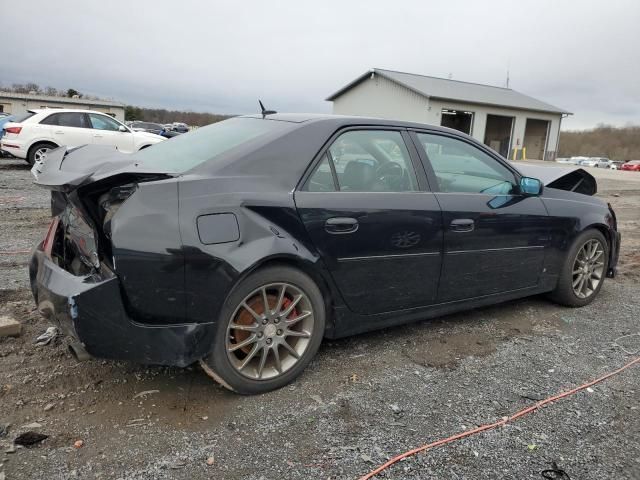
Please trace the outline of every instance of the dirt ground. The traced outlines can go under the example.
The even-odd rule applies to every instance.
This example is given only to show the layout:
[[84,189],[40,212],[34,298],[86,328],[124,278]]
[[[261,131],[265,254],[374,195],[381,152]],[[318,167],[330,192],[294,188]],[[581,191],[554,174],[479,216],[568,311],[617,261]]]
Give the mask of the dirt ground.
[[[197,366],[184,369],[153,367],[99,360],[78,363],[66,350],[64,338],[45,346],[34,346],[34,338],[50,326],[35,311],[29,294],[26,268],[29,250],[44,234],[48,221],[48,193],[33,186],[25,164],[5,160],[0,163],[0,314],[12,315],[24,325],[21,337],[0,339],[0,479],[182,479],[355,479],[400,452],[504,417],[550,395],[612,371],[640,354],[640,330],[640,174],[592,170],[599,180],[600,195],[615,207],[623,237],[619,277],[606,282],[599,296],[590,306],[580,309],[560,308],[540,296],[415,324],[324,343],[316,359],[295,384],[262,396],[243,397],[229,393],[208,379]],[[506,426],[413,457],[391,467],[380,478],[409,479],[543,479],[541,472],[555,462],[573,479],[640,479],[640,364],[615,377]],[[33,448],[14,448],[12,439],[28,429],[50,436]]]

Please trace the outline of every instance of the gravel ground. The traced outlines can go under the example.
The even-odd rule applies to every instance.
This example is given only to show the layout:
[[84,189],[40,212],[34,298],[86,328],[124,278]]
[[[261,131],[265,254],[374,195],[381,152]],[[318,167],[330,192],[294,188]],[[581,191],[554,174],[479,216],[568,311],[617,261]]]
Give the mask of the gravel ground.
[[[45,232],[48,219],[48,193],[31,186],[28,169],[19,162],[0,163],[0,314],[11,314],[23,324],[24,332],[19,338],[0,339],[0,475],[8,479],[159,479],[356,479],[397,453],[507,416],[543,398],[616,369],[637,356],[627,353],[640,350],[640,336],[618,338],[639,333],[640,301],[640,175],[595,170],[602,195],[615,206],[624,240],[619,278],[607,281],[599,297],[588,307],[573,310],[559,307],[537,297],[326,343],[304,375],[291,386],[262,396],[244,397],[231,394],[210,381],[197,367],[182,369],[143,366],[99,360],[77,363],[67,352],[63,338],[45,346],[34,346],[33,339],[49,325],[34,311],[28,289],[25,253]],[[540,473],[554,461],[574,479],[640,479],[640,366],[635,366],[615,377],[506,426],[413,457],[391,467],[380,478],[407,479],[543,479]],[[13,449],[12,440],[27,429],[50,435],[38,447]],[[82,448],[73,448],[77,440],[83,440]]]

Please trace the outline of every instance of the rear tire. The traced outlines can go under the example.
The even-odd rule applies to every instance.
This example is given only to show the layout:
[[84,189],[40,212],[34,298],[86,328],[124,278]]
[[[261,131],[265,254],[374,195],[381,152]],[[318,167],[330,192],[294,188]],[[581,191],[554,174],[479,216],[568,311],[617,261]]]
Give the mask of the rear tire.
[[580,234],[574,241],[568,252],[560,273],[558,283],[554,291],[550,293],[550,298],[557,303],[569,307],[582,307],[592,302],[599,292],[604,282],[608,268],[609,246],[604,236],[599,230],[589,229]]
[[283,387],[299,376],[315,355],[321,343],[325,328],[325,305],[321,291],[312,279],[302,271],[285,266],[274,266],[259,270],[246,278],[232,291],[221,311],[212,353],[200,361],[203,368],[210,376],[227,388],[241,394],[259,394]]
[[39,142],[30,147],[27,156],[27,161],[32,167],[36,161],[40,159],[42,155],[46,154],[50,150],[52,150],[59,147],[51,142]]

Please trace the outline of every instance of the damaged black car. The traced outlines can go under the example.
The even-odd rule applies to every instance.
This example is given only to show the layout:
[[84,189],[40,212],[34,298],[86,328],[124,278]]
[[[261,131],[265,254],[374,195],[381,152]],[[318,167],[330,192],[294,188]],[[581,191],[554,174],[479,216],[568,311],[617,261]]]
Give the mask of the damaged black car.
[[102,358],[180,366],[200,362],[206,372],[227,388],[246,394],[269,391],[293,381],[311,361],[323,338],[336,338],[545,292],[555,302],[577,308],[594,300],[606,278],[615,276],[620,242],[614,211],[596,196],[596,180],[584,170],[512,164],[469,136],[444,128],[411,123],[351,117],[275,114],[237,117],[205,127],[129,156],[99,145],[53,150],[33,169],[37,184],[52,191],[52,221],[45,238],[36,248],[29,266],[33,296],[40,312],[62,325],[76,352]]

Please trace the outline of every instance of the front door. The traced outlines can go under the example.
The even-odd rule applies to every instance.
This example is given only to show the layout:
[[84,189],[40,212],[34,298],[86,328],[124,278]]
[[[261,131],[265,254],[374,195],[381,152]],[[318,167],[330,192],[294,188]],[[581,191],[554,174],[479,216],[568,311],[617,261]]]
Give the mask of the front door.
[[133,135],[129,130],[125,131],[120,131],[121,124],[107,115],[90,113],[89,116],[93,132],[92,144],[113,146],[123,153],[132,153],[134,149],[134,144]]
[[431,183],[437,185],[436,197],[442,209],[444,232],[444,248],[443,265],[437,302],[462,300],[537,286],[541,274],[550,228],[548,215],[540,197],[520,195],[517,175],[502,161],[472,143],[456,137],[433,133],[416,133],[412,135],[423,158]]
[[406,144],[407,134],[397,130],[372,129],[368,130],[350,130],[338,136],[324,154],[302,189],[294,195],[299,214],[312,240],[330,272],[347,305],[352,311],[364,314],[371,314],[429,305],[435,302],[441,263],[443,233],[440,209],[433,194],[424,190],[425,176],[417,174]]

